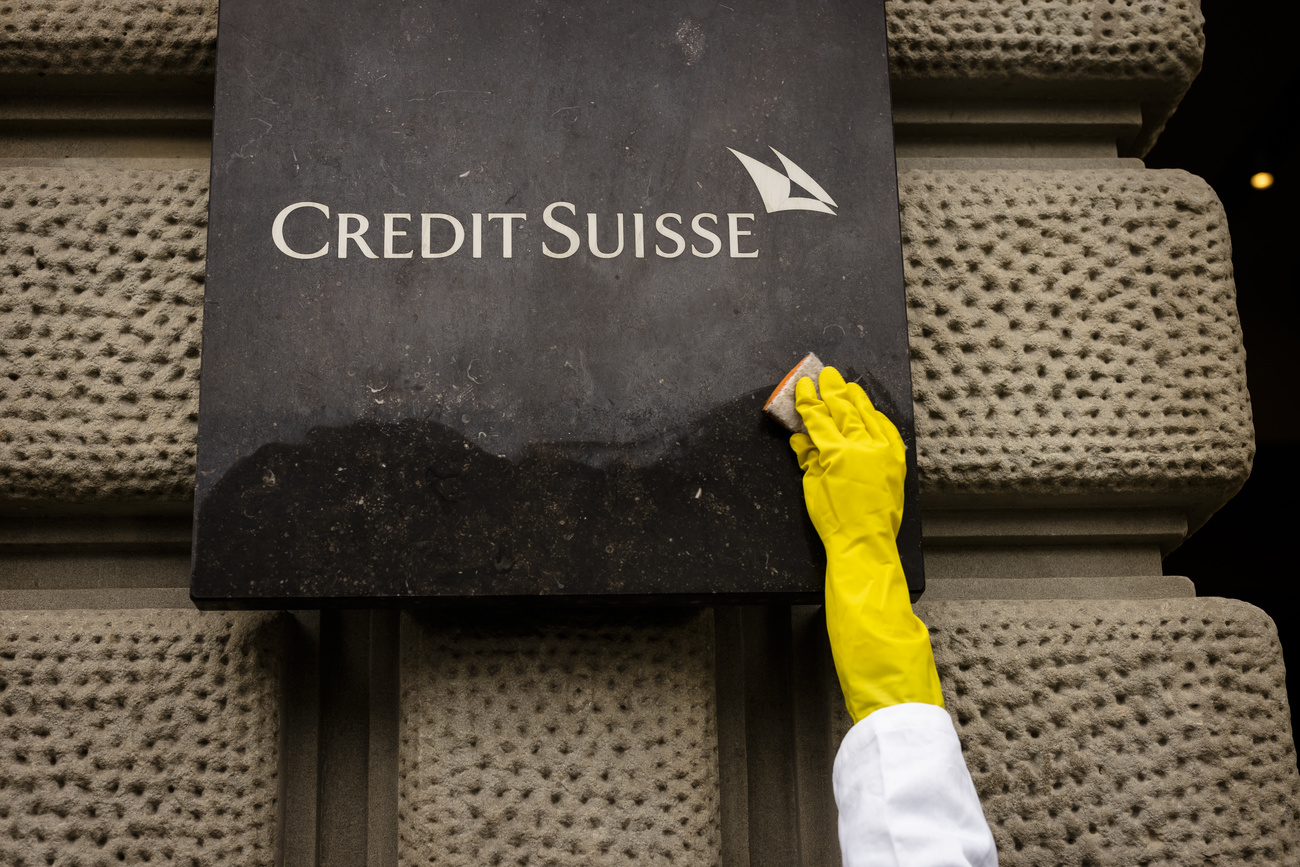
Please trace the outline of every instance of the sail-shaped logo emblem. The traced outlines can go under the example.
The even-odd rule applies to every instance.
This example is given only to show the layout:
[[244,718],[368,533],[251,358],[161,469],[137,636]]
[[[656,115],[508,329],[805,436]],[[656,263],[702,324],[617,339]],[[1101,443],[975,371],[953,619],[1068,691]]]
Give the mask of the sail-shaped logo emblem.
[[[727,149],[740,160],[756,185],[767,213],[782,211],[806,210],[835,215],[833,208],[838,206],[817,182],[795,163],[774,148],[770,148],[786,170],[782,172],[731,148]],[[791,195],[796,185],[811,196]]]

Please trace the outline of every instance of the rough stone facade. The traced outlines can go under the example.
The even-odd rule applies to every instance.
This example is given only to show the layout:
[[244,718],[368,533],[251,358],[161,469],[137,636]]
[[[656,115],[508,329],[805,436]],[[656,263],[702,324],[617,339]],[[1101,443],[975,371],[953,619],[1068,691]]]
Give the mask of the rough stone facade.
[[0,862],[13,865],[174,864],[273,865],[277,842],[280,663],[278,614],[214,614],[156,611],[0,612]]
[[[916,612],[929,626],[948,711],[952,714],[1003,865],[1164,864],[1291,864],[1300,853],[1300,782],[1286,696],[1285,669],[1272,620],[1251,605],[1231,600],[1209,598],[1161,601],[919,603]],[[835,684],[835,742],[852,725]]]
[[0,317],[0,362],[6,368],[0,382],[0,480],[7,496],[71,500],[116,499],[185,499],[193,490],[207,203],[207,176],[194,171],[166,172],[17,169],[0,173]]
[[215,69],[217,0],[117,0],[107,3],[84,0],[8,0],[0,10],[0,73],[31,75],[211,75]]
[[905,172],[899,180],[920,466],[925,493],[940,495],[1014,490],[1019,493],[1132,492],[1213,488],[1223,500],[1247,479],[1253,454],[1253,433],[1226,218],[1216,195],[1204,182],[1181,171]]
[[403,656],[399,834],[403,862],[456,865],[511,864],[524,860],[553,865],[714,864],[719,858],[718,790],[711,617],[697,614],[674,626],[658,622],[603,624],[593,618],[555,623],[468,629],[411,621],[410,650]]
[[897,80],[965,82],[980,80],[1104,79],[1167,83],[1174,100],[1184,92],[1200,69],[1205,44],[1199,0],[1172,0],[1158,4],[1133,0],[1052,0],[1027,3],[1011,0],[890,0],[886,4],[892,74]]
[[1141,156],[1149,150],[1200,69],[1205,43],[1199,0],[1174,0],[1158,3],[1129,0],[1045,0],[1025,3],[1017,0],[890,0],[886,3],[892,76],[897,94],[954,94],[976,101],[1001,91],[1033,96],[1112,97],[1120,93],[1139,99],[1143,121],[1135,139],[1125,145],[1126,152]]

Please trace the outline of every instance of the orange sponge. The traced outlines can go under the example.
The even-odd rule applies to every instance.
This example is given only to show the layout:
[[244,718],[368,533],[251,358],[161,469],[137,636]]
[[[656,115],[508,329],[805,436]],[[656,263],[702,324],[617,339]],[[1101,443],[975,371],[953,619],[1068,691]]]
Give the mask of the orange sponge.
[[763,412],[791,432],[807,432],[795,405],[795,389],[798,382],[804,376],[812,377],[815,386],[818,375],[825,365],[815,355],[809,352],[794,368],[789,371],[764,404]]

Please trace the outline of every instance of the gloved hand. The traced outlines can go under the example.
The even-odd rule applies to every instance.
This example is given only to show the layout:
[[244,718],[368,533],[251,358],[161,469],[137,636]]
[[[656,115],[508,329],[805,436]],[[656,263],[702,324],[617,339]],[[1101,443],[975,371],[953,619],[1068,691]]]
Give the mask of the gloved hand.
[[904,501],[905,447],[895,426],[872,406],[861,386],[846,383],[836,369],[826,366],[819,375],[820,398],[810,378],[804,377],[796,385],[796,404],[809,434],[796,434],[789,440],[805,473],[803,484],[808,513],[824,544],[828,560],[825,596],[826,619],[835,665],[849,711],[855,723],[881,707],[910,702],[944,705],[927,629],[913,612],[896,542]]

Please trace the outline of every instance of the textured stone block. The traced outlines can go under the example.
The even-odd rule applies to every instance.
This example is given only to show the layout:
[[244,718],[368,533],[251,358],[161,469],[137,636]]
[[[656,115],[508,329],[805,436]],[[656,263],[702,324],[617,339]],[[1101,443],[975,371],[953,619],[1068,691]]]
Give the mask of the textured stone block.
[[559,865],[656,864],[717,864],[719,857],[718,781],[711,616],[705,613],[677,619],[537,625],[451,626],[407,618],[403,624],[400,750],[399,841],[402,864],[472,865],[529,863]]
[[923,491],[930,499],[1003,491],[1021,495],[1201,493],[1221,503],[1246,481],[1253,456],[1253,431],[1226,218],[1215,194],[1202,180],[1181,171],[1084,171],[1032,172],[906,172],[899,179],[918,447]]
[[1088,81],[1102,79],[1167,82],[1171,97],[1180,96],[1199,71],[1205,43],[1199,0],[1168,0],[1160,3],[1114,0],[886,0],[891,69],[895,80],[968,82],[975,79]]
[[66,499],[185,499],[193,490],[208,181],[204,171],[133,171],[54,169],[11,169],[0,173],[0,496]]
[[886,0],[891,72],[896,94],[903,96],[950,94],[976,99],[1009,94],[1121,99],[1140,102],[1144,122],[1135,142],[1127,143],[1125,151],[1141,156],[1150,149],[1201,67],[1205,44],[1199,0],[1169,0],[1157,3],[1126,0]]
[[99,3],[88,0],[8,0],[0,14],[0,73],[106,75],[212,75],[214,68],[218,0],[113,0]]
[[0,862],[7,864],[76,865],[127,863],[272,865],[275,853],[278,744],[278,617],[265,614],[207,614],[175,610],[0,612]]
[[[916,610],[929,627],[948,710],[952,714],[1003,865],[1076,865],[1295,864],[1300,856],[1300,784],[1286,692],[1283,656],[1272,621],[1258,608],[1234,600],[1201,598],[1172,600],[919,603]],[[835,744],[851,723],[835,687]]]
[[[1080,170],[1019,172],[911,171],[902,174],[900,188],[921,485],[931,504],[1000,496],[1097,497],[1189,507],[1194,523],[1234,493],[1250,472],[1253,438],[1227,226],[1221,205],[1205,182],[1180,171]],[[0,335],[0,497],[74,500],[187,497],[192,491],[207,178],[196,172],[28,169],[0,173]]]

